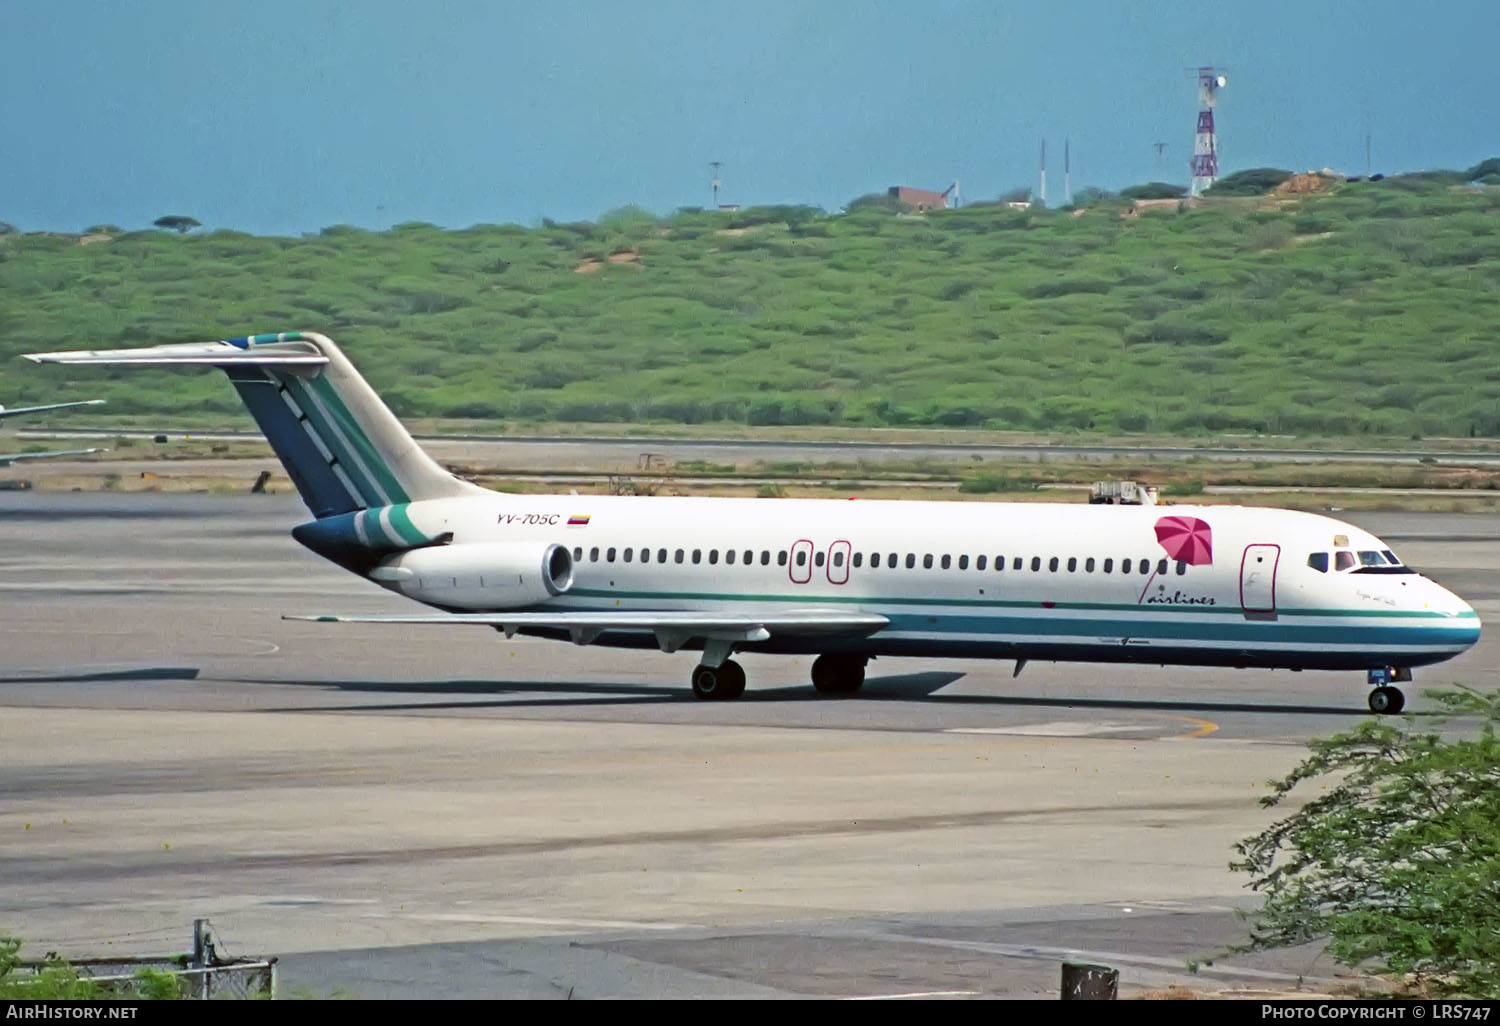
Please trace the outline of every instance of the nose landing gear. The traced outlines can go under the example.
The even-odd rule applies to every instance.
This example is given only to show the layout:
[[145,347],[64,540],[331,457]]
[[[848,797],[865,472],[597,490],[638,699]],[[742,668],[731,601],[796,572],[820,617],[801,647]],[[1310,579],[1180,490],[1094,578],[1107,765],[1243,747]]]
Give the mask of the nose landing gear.
[[1399,714],[1404,707],[1405,698],[1403,692],[1398,688],[1391,686],[1391,682],[1410,682],[1412,678],[1410,668],[1386,667],[1368,670],[1367,681],[1373,689],[1368,696],[1368,706],[1374,714]]

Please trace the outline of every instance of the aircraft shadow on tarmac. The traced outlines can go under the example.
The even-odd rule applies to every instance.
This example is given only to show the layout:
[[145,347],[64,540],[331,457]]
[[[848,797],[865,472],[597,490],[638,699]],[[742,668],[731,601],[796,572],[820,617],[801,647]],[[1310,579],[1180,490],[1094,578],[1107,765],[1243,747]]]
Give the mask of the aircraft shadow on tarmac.
[[201,670],[196,667],[134,667],[132,668],[79,670],[73,671],[52,671],[18,672],[11,675],[0,676],[0,684],[113,682],[122,681],[172,681],[197,680]]
[[[407,701],[383,703],[356,703],[322,706],[292,706],[268,711],[386,711],[510,707],[518,708],[616,706],[672,703],[699,704],[687,686],[617,682],[465,680],[408,681],[346,680],[302,681],[241,679],[239,683],[373,694],[472,696],[527,695],[523,698],[495,698],[491,700]],[[956,705],[1086,709],[1156,710],[1174,712],[1214,714],[1236,712],[1284,715],[1320,714],[1361,718],[1371,715],[1352,701],[1348,706],[1112,698],[1078,698],[1029,695],[942,695],[937,692],[965,676],[962,672],[930,671],[869,677],[858,695],[843,699],[818,698],[810,685],[748,689],[736,704],[740,706],[785,701],[927,702]],[[545,692],[559,692],[558,698],[546,696]]]

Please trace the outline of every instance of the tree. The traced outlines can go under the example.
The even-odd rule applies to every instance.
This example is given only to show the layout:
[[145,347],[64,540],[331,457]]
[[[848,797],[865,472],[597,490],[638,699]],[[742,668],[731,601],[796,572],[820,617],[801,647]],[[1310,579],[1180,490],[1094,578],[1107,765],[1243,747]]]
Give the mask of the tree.
[[201,226],[200,222],[191,217],[182,215],[168,215],[159,218],[152,223],[157,227],[169,230],[176,230],[180,235]]
[[1160,182],[1150,182],[1140,185],[1131,186],[1120,190],[1120,196],[1127,199],[1138,200],[1173,199],[1183,197],[1187,191],[1186,187]]
[[1242,196],[1261,195],[1269,192],[1292,176],[1292,172],[1283,169],[1265,168],[1253,168],[1228,175],[1217,180],[1205,193],[1216,196]]
[[1251,941],[1236,951],[1278,948],[1326,938],[1330,955],[1347,966],[1364,965],[1382,973],[1411,974],[1420,989],[1500,998],[1500,737],[1500,694],[1463,689],[1427,692],[1448,714],[1480,717],[1478,737],[1455,737],[1419,730],[1410,716],[1403,725],[1369,719],[1353,730],[1310,743],[1311,754],[1260,801],[1273,807],[1301,783],[1325,778],[1324,790],[1294,814],[1235,846],[1241,857],[1230,868],[1252,874],[1251,887],[1267,897],[1263,906],[1251,915]]

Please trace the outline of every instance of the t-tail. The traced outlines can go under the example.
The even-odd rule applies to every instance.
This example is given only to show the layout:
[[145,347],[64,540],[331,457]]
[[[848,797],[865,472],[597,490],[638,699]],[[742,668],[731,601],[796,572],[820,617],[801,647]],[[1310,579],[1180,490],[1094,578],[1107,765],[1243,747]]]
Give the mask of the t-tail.
[[483,494],[483,489],[454,477],[425,453],[330,338],[310,331],[255,335],[206,343],[178,344],[131,349],[28,354],[26,358],[38,363],[89,364],[136,366],[214,366],[226,372],[312,513],[321,520],[370,511],[353,519],[367,521],[378,536],[388,532],[394,548],[431,542],[401,536],[405,505],[415,501]]

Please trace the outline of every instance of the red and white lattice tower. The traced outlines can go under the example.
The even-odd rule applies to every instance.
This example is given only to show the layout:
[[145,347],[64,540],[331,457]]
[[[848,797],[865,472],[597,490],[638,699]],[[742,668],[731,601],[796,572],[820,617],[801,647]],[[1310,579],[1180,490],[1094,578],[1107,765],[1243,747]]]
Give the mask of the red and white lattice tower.
[[1214,183],[1219,174],[1217,137],[1215,128],[1214,113],[1219,91],[1227,84],[1227,79],[1212,67],[1198,67],[1197,72],[1200,105],[1197,122],[1193,155],[1190,162],[1191,174],[1190,195],[1197,196]]

